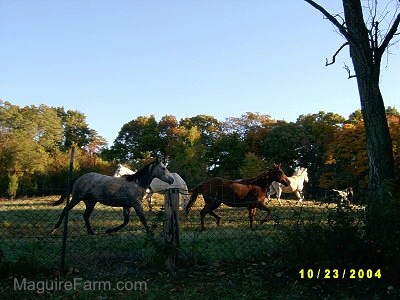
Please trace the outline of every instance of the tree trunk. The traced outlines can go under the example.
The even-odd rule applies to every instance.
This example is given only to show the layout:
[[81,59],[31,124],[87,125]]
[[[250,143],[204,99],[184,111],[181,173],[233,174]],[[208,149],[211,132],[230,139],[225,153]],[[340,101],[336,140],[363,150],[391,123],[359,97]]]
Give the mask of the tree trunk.
[[352,38],[349,42],[350,46],[350,52],[356,74],[361,106],[361,110],[363,115],[366,133],[367,149],[369,160],[369,187],[372,195],[377,196],[380,194],[378,190],[386,180],[390,180],[394,178],[394,162],[392,148],[392,144],[386,117],[384,104],[379,85],[380,69],[380,65],[381,57],[370,44],[368,31],[364,23],[361,4],[359,0],[343,0],[346,23],[348,27],[348,31]]
[[363,18],[363,14],[360,0],[343,0],[343,4],[347,29],[350,38],[348,40],[350,48],[350,53],[356,75],[366,135],[366,145],[369,162],[369,195],[368,220],[369,226],[375,233],[379,234],[380,229],[375,227],[379,224],[378,218],[387,201],[388,192],[391,192],[389,182],[394,179],[394,162],[392,144],[386,117],[383,99],[379,88],[380,66],[382,55],[377,46],[377,41],[371,40]]

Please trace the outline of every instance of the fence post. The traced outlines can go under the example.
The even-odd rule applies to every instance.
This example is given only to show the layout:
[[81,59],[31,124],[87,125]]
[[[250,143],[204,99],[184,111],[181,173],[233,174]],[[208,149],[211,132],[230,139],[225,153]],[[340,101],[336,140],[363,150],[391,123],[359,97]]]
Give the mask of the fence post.
[[164,205],[165,209],[164,230],[165,248],[166,252],[165,255],[165,266],[167,270],[171,272],[175,270],[178,255],[179,241],[179,189],[169,189],[165,191],[165,201]]
[[[66,244],[67,238],[68,215],[68,210],[65,215],[64,222],[62,243],[61,264],[61,271],[64,271],[65,267]],[[71,151],[70,160],[68,177],[68,181],[66,199],[66,205],[68,205],[71,192],[71,185],[72,179],[73,165],[75,148],[73,147],[72,146]]]

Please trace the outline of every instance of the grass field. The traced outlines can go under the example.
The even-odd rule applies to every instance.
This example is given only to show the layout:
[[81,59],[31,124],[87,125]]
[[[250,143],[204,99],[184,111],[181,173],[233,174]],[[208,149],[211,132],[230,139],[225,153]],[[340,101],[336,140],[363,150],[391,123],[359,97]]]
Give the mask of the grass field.
[[[149,212],[145,203],[146,216],[154,234],[154,240],[148,239],[134,211],[131,215],[131,222],[115,234],[106,234],[105,229],[121,224],[123,219],[121,208],[108,208],[98,203],[91,218],[93,228],[97,235],[91,236],[87,235],[82,216],[84,208],[83,203],[76,206],[69,214],[66,260],[67,272],[61,275],[64,279],[80,277],[92,280],[109,280],[113,282],[119,280],[137,279],[147,281],[152,288],[145,292],[109,291],[103,293],[105,299],[110,297],[148,299],[196,299],[200,295],[205,299],[225,298],[229,299],[256,298],[287,299],[288,295],[294,299],[311,298],[320,298],[322,292],[320,287],[310,290],[299,285],[299,281],[290,279],[283,274],[275,260],[276,242],[285,238],[285,232],[281,229],[288,225],[301,226],[310,223],[326,226],[330,215],[336,210],[336,205],[310,201],[306,201],[303,206],[296,206],[296,200],[286,200],[281,208],[273,199],[269,204],[272,210],[269,221],[263,224],[259,222],[266,217],[265,213],[258,211],[254,230],[249,229],[248,210],[222,206],[215,211],[221,218],[221,225],[217,226],[212,216],[206,216],[206,230],[201,231],[199,213],[203,203],[200,197],[186,219],[180,215],[180,229],[179,268],[176,274],[164,273],[164,254],[162,230],[163,216],[163,196],[157,195],[155,201],[154,212]],[[49,205],[58,198],[54,197],[32,198],[13,200],[0,200],[0,228],[1,248],[6,262],[11,262],[14,267],[12,276],[40,278],[59,278],[61,258],[62,230],[53,236],[51,232],[63,206],[54,207]],[[51,298],[60,298],[69,297],[91,299],[94,293],[74,291],[70,293],[60,292],[50,293]],[[11,296],[15,294],[6,279],[1,280],[0,288]],[[18,293],[19,297],[32,298],[32,293]],[[349,295],[347,291],[342,291],[341,295]],[[213,290],[212,285],[218,286],[218,290]],[[357,211],[364,208],[353,206]],[[203,287],[196,284],[200,279]]]

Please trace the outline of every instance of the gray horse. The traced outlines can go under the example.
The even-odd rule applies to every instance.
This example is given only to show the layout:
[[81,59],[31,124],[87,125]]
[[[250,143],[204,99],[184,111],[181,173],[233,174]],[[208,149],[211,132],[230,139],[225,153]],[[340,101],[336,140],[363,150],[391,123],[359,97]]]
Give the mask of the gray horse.
[[147,165],[134,174],[121,177],[116,177],[108,176],[92,172],[83,175],[77,179],[73,185],[72,194],[72,198],[68,205],[63,209],[59,219],[54,227],[53,233],[55,233],[60,226],[65,214],[81,201],[84,201],[86,208],[83,217],[88,234],[94,234],[89,219],[97,202],[108,206],[119,207],[123,208],[124,223],[114,228],[110,228],[105,231],[109,233],[115,232],[128,224],[130,216],[130,208],[133,207],[141,222],[145,228],[147,233],[149,233],[149,228],[143,212],[141,201],[147,189],[154,178],[158,178],[163,181],[172,184],[174,180],[170,173],[163,163],[158,160]]

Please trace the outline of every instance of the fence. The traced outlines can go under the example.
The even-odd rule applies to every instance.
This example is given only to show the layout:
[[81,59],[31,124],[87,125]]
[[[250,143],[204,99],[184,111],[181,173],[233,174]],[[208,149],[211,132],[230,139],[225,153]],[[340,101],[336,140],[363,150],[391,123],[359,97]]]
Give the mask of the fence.
[[[199,213],[204,204],[201,195],[187,217],[179,214],[179,189],[166,190],[164,197],[159,195],[154,197],[153,210],[144,204],[145,215],[152,233],[148,235],[136,215],[132,214],[130,223],[115,233],[107,234],[106,230],[121,224],[124,218],[121,208],[108,207],[98,204],[91,217],[91,223],[97,235],[88,235],[82,217],[85,207],[82,202],[69,212],[63,229],[57,234],[51,234],[53,227],[61,212],[60,206],[52,206],[60,195],[41,197],[0,200],[0,228],[1,250],[6,260],[20,263],[27,266],[38,265],[55,271],[66,270],[71,273],[83,272],[101,277],[113,274],[138,272],[142,269],[163,268],[174,270],[177,265],[209,263],[254,259],[268,257],[269,248],[285,237],[283,230],[286,225],[300,225],[311,222],[316,222],[320,224],[327,224],[330,215],[336,208],[336,204],[313,201],[305,201],[302,206],[296,206],[297,200],[284,200],[284,206],[279,206],[276,200],[271,200],[268,206],[272,208],[272,213],[268,222],[261,224],[267,216],[266,212],[257,210],[255,229],[250,229],[247,208],[232,208],[224,206],[219,207],[215,212],[222,218],[219,226],[211,215],[206,216],[205,230],[201,230]],[[72,177],[73,150],[71,156],[69,182]]]
[[155,197],[154,206],[152,212],[145,205],[145,212],[153,238],[148,237],[142,225],[136,216],[132,215],[130,223],[116,233],[110,234],[105,233],[106,229],[121,224],[123,219],[122,209],[109,207],[98,204],[91,217],[92,226],[97,234],[93,236],[87,234],[83,219],[84,204],[78,204],[69,214],[67,231],[62,230],[57,234],[51,234],[54,225],[61,211],[60,206],[52,206],[59,196],[29,198],[13,200],[8,199],[0,200],[0,218],[1,222],[0,237],[2,241],[1,249],[8,259],[14,261],[27,258],[54,270],[66,267],[74,271],[102,274],[109,274],[115,272],[133,272],[142,268],[158,268],[166,266],[170,270],[174,268],[176,262],[183,264],[188,263],[204,263],[256,258],[267,254],[269,244],[275,243],[276,239],[282,238],[280,229],[285,225],[315,221],[326,223],[329,215],[334,206],[310,201],[303,206],[296,206],[296,200],[286,200],[281,208],[274,199],[270,204],[272,208],[271,219],[262,225],[260,221],[266,217],[265,212],[257,211],[255,229],[250,230],[247,208],[231,208],[222,206],[215,211],[221,218],[221,224],[217,226],[212,216],[206,216],[205,231],[200,230],[200,221],[199,212],[203,204],[200,196],[187,218],[178,214],[178,191],[168,190],[163,200],[159,195]]

